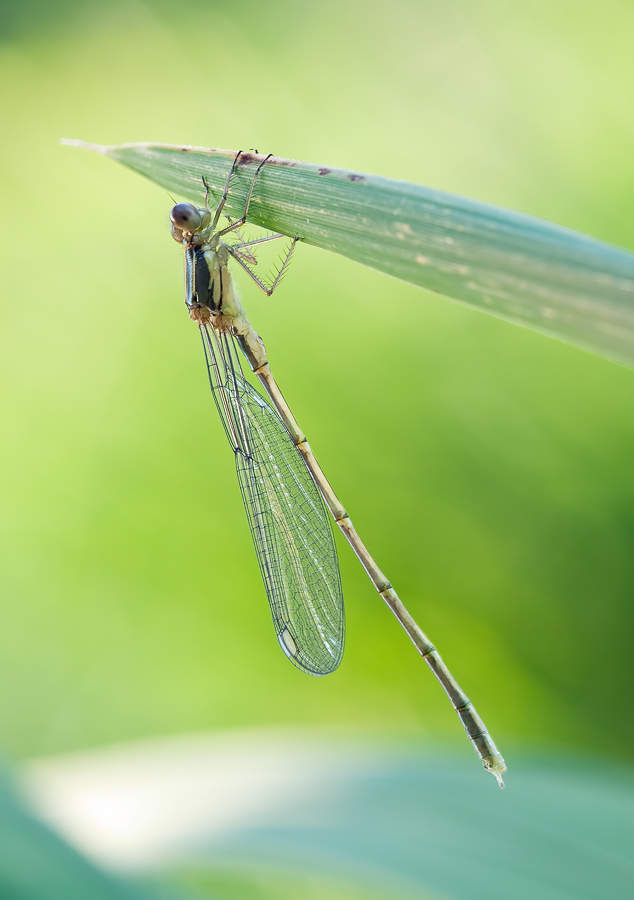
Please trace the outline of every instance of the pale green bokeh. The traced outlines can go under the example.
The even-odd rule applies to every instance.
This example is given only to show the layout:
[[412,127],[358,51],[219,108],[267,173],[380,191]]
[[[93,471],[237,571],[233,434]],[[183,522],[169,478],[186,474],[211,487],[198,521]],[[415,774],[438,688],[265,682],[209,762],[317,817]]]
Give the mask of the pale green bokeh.
[[[0,689],[4,698],[0,743],[11,755],[40,754],[145,735],[237,725],[307,723],[454,740],[471,753],[446,699],[343,545],[340,552],[348,616],[348,643],[343,667],[329,679],[308,679],[288,665],[275,640],[228,450],[210,399],[197,336],[182,307],[182,260],[166,226],[170,197],[121,166],[55,144],[60,135],[105,143],[148,140],[259,150],[415,181],[539,215],[625,246],[634,246],[631,101],[633,8],[625,3],[534,2],[522,4],[465,1],[448,4],[267,3],[63,7],[30,25],[18,16],[0,52],[3,140],[0,147],[2,320],[1,567]],[[475,702],[503,751],[509,742],[558,744],[632,757],[632,726],[622,700],[630,695],[634,518],[632,372],[443,300],[331,255],[300,246],[285,285],[268,301],[239,280],[250,317],[264,338],[281,385],[320,460],[377,559]]]

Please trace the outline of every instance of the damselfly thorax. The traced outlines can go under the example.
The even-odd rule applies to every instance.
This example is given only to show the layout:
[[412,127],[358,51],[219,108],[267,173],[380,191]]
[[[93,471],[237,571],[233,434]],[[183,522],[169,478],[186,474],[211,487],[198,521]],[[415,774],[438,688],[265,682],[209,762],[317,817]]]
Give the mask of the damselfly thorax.
[[[179,203],[173,207],[170,215],[172,237],[183,245],[185,253],[185,302],[192,320],[201,325],[208,325],[221,334],[233,334],[238,340],[252,367],[256,369],[267,364],[266,353],[263,342],[252,327],[236,294],[229,266],[230,256],[243,265],[257,262],[250,248],[255,244],[283,237],[277,234],[250,242],[241,242],[231,245],[221,239],[223,234],[237,231],[236,225],[214,232],[217,216],[211,222],[211,212],[207,207],[200,209],[188,203]],[[295,242],[293,242],[283,268],[287,266]]]

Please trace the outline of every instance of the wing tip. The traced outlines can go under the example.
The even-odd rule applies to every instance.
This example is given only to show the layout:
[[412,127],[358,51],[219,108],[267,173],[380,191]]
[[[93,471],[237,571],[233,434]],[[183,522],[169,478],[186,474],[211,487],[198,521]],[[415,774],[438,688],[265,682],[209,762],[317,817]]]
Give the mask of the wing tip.
[[343,656],[343,636],[339,642],[336,654],[327,656],[317,661],[301,651],[299,643],[293,635],[287,623],[277,634],[278,640],[283,651],[287,657],[295,666],[308,675],[319,677],[330,674],[336,670],[340,664]]

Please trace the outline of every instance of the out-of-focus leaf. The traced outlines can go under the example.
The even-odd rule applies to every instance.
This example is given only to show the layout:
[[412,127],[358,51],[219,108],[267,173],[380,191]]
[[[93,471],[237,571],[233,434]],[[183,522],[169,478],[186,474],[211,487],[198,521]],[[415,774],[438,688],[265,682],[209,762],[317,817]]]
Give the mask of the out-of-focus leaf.
[[[300,873],[358,886],[380,897],[423,897],[468,900],[629,900],[634,879],[632,836],[634,832],[634,780],[631,772],[602,761],[593,765],[551,753],[538,759],[511,753],[507,790],[494,791],[485,772],[476,770],[471,752],[460,756],[411,748],[327,739],[317,735],[265,730],[172,738],[32,763],[26,775],[32,795],[53,822],[60,807],[69,836],[109,866],[121,865],[147,875],[190,870],[197,878],[206,868],[245,874],[259,871]],[[110,816],[94,816],[107,801]],[[116,794],[116,807],[107,799]]]
[[[274,157],[268,161],[256,183],[248,219],[255,224],[293,236],[494,315],[550,335],[630,365],[634,365],[634,254],[537,218],[410,183],[313,164]],[[132,144],[108,147],[66,141],[99,152],[143,174],[160,185],[200,205],[203,197],[202,176],[206,178],[217,200],[236,152],[158,144]],[[246,194],[261,155],[243,153],[232,181],[226,211],[236,217],[242,214]],[[391,308],[386,288],[386,311],[398,326],[398,311]]]
[[6,784],[0,783],[0,899],[5,900],[151,900],[155,895],[132,886],[99,870],[45,826],[30,816]]

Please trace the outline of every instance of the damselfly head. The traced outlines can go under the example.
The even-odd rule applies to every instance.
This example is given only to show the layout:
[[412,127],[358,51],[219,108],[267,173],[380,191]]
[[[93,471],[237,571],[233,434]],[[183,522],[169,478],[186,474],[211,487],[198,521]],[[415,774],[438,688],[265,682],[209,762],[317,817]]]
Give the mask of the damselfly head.
[[200,211],[191,204],[182,202],[175,205],[170,212],[170,218],[174,226],[184,232],[195,233],[201,226],[203,221]]

